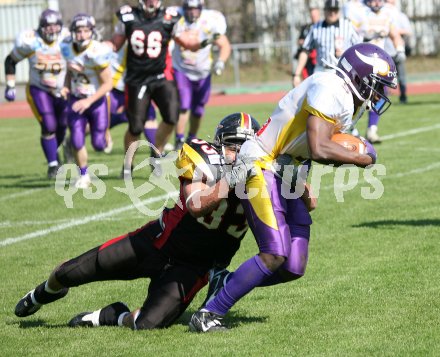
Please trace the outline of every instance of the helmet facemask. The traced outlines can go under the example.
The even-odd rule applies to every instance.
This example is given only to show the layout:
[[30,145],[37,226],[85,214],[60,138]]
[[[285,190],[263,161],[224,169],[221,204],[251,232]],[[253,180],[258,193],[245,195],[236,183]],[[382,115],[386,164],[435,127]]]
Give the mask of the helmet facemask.
[[161,1],[157,1],[154,5],[154,3],[152,3],[149,5],[147,5],[145,0],[139,0],[139,6],[144,12],[147,17],[154,17],[156,13],[161,6]]
[[[95,33],[95,21],[94,17],[84,14],[79,14],[74,17],[71,25],[70,30],[72,34],[73,43],[78,51],[84,50],[90,43],[94,39]],[[78,38],[78,32],[84,28],[88,29],[90,31],[90,35],[88,38],[84,38],[82,35],[81,38]]]
[[57,40],[61,32],[63,23],[62,22],[61,16],[59,12],[53,10],[47,9],[40,15],[39,23],[38,32],[41,38],[47,43],[51,43]]
[[227,149],[231,150],[238,153],[243,143],[247,140],[253,137],[255,133],[260,127],[257,121],[248,114],[244,113],[233,113],[223,119],[222,120],[217,127],[214,139],[214,144],[221,152],[223,159],[226,164],[233,164],[236,158],[236,154],[233,160],[228,156]]

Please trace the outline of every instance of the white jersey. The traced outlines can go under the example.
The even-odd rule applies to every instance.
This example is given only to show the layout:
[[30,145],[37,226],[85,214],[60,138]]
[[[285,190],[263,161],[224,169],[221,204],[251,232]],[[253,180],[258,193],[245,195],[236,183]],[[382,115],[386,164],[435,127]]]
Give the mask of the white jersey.
[[[172,53],[172,62],[175,69],[186,74],[190,80],[198,80],[206,78],[210,73],[213,61],[211,51],[213,45],[209,45],[195,52],[180,47],[175,44]],[[195,22],[191,23],[186,22],[184,16],[178,21],[175,27],[175,35],[177,36],[181,33],[187,30],[194,30],[198,32],[200,41],[211,38],[213,34],[217,34],[225,35],[227,27],[225,17],[219,11],[202,9],[200,17]],[[178,10],[183,14],[183,8]]]
[[369,9],[365,5],[362,0],[350,0],[343,5],[343,11],[342,9],[343,16],[351,21],[357,32],[359,32],[361,26],[363,22],[364,24],[366,14]]
[[368,42],[373,44],[385,50],[389,55],[394,56],[395,52],[394,46],[385,48],[386,40],[389,37],[390,33],[395,25],[394,24],[395,19],[393,15],[388,8],[382,7],[379,12],[376,13],[367,7],[367,12],[364,18],[363,22],[360,26],[360,33],[364,38],[364,40],[368,40]]
[[100,71],[110,65],[111,57],[113,52],[110,47],[96,40],[91,40],[91,41],[87,48],[81,52],[76,52],[72,42],[71,41],[62,43],[62,52],[67,62],[67,67],[71,77],[71,93],[76,97],[83,98],[92,96],[97,90],[101,84],[99,76]]
[[37,87],[56,96],[60,95],[59,93],[64,84],[64,80],[66,72],[66,63],[61,53],[60,45],[65,38],[69,36],[69,31],[64,27],[56,40],[50,44],[47,43],[41,38],[36,30],[26,30],[22,32],[17,36],[14,47],[11,54],[16,63],[26,58],[29,60],[29,84]]
[[273,113],[257,134],[253,140],[244,144],[240,152],[246,152],[253,156],[257,155],[265,161],[270,162],[282,154],[287,154],[297,161],[302,161],[310,158],[310,154],[306,132],[307,118],[311,115],[319,117],[333,124],[335,128],[335,132],[339,131],[346,132],[352,127],[354,110],[353,95],[342,78],[331,72],[319,72],[307,78],[297,87],[288,92],[279,102]]
[[111,62],[112,76],[113,84],[113,88],[123,92],[125,89],[125,82],[126,62],[127,46],[125,41],[123,46],[116,52],[112,52]]

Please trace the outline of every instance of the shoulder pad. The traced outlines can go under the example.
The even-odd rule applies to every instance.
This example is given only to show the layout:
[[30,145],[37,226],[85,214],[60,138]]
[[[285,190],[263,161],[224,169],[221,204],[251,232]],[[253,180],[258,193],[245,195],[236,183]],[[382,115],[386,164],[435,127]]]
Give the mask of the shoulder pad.
[[185,143],[179,153],[179,156],[177,162],[177,167],[184,170],[180,176],[185,179],[192,180],[197,180],[209,182],[217,182],[222,176],[222,158],[218,151],[213,145],[202,140],[195,139],[189,144]]
[[37,39],[36,32],[33,30],[25,30],[21,32],[20,32],[16,39],[16,45],[17,47],[28,48],[32,48],[36,46]]
[[182,16],[179,12],[177,7],[173,6],[174,7],[167,7],[163,16],[163,22],[166,24],[175,24]]
[[136,20],[135,19],[135,13],[133,7],[128,5],[123,5],[122,8],[121,6],[116,14],[116,15],[120,21],[121,20],[124,23],[132,21]]

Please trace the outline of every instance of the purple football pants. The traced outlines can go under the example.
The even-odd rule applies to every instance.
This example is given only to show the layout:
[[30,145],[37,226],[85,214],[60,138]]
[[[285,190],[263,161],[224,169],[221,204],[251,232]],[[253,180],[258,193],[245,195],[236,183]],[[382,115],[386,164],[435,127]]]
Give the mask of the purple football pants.
[[27,100],[33,112],[41,127],[41,144],[46,160],[49,165],[55,165],[58,161],[57,148],[63,141],[65,136],[67,125],[67,101],[60,97],[56,97],[49,93],[35,86],[27,86],[26,90]]
[[47,136],[52,134],[56,134],[57,142],[59,146],[64,138],[67,126],[67,101],[60,97],[56,97],[45,91],[34,86],[29,86],[27,89],[27,100],[34,114],[41,126],[43,136]]
[[205,110],[205,106],[209,99],[211,90],[211,75],[201,80],[191,81],[185,74],[174,69],[174,74],[175,80],[177,84],[178,89],[180,98],[180,107],[181,111],[191,110],[192,114],[199,117],[203,116]]
[[242,199],[241,201],[244,208],[248,223],[253,233],[260,251],[261,252],[285,257],[286,261],[281,268],[297,275],[303,275],[306,267],[308,254],[308,241],[310,237],[310,226],[312,223],[311,217],[305,204],[301,198],[295,199],[282,197],[282,180],[274,175],[270,170],[262,170],[263,174],[265,185],[269,195],[272,208],[266,204],[265,214],[273,216],[277,223],[278,229],[271,227],[256,214],[262,210],[256,210],[254,206],[261,203],[254,200]]
[[109,100],[107,96],[102,97],[94,103],[82,114],[77,113],[72,110],[72,104],[81,99],[71,96],[69,103],[68,122],[71,133],[71,143],[75,150],[79,150],[85,145],[86,127],[87,123],[89,123],[92,146],[97,151],[102,151],[106,146],[105,132],[109,123]]

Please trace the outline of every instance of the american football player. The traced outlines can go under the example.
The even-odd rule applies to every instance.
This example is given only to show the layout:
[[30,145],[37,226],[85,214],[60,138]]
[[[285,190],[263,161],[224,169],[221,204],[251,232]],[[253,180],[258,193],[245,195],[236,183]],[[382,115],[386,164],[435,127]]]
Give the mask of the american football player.
[[57,149],[64,140],[67,124],[67,103],[60,93],[63,86],[66,72],[66,64],[61,54],[60,45],[63,40],[69,36],[69,32],[63,25],[61,14],[55,10],[46,9],[40,15],[38,28],[34,30],[25,30],[17,36],[14,47],[5,60],[6,87],[5,94],[5,100],[14,101],[16,96],[15,82],[16,64],[27,58],[29,62],[29,82],[26,89],[26,98],[41,127],[41,145],[48,165],[47,176],[51,179],[55,178],[60,163],[57,154]]
[[55,268],[48,279],[26,294],[17,304],[15,313],[19,318],[34,314],[44,305],[65,297],[70,288],[96,281],[115,280],[129,280],[147,277],[151,278],[146,299],[142,307],[131,313],[125,304],[118,302],[93,312],[80,314],[70,321],[70,326],[124,325],[136,329],[149,329],[169,326],[184,312],[196,294],[205,285],[208,270],[215,266],[226,267],[239,247],[248,227],[240,201],[234,194],[229,194],[233,187],[246,179],[252,173],[247,162],[236,159],[236,151],[245,140],[252,136],[259,126],[247,113],[237,113],[230,119],[222,122],[214,145],[203,140],[195,139],[180,150],[177,165],[182,173],[180,177],[180,199],[172,209],[165,208],[159,218],[134,231],[112,239]]
[[[384,7],[385,0],[367,0],[365,3],[368,11],[366,13],[360,26],[360,33],[366,42],[376,45],[383,49],[393,57],[396,62],[405,60],[404,42],[395,24],[395,17],[388,7]],[[369,111],[369,117],[366,138],[372,143],[380,143],[381,139],[378,133],[379,114],[374,111]]]
[[[307,227],[308,213],[305,206],[289,207],[290,201],[282,195],[282,180],[270,168],[281,155],[289,155],[296,164],[311,160],[325,164],[353,164],[362,168],[375,163],[376,154],[372,145],[366,142],[367,150],[366,155],[346,150],[331,140],[332,135],[339,131],[345,132],[351,129],[364,110],[368,108],[380,114],[384,112],[391,104],[384,92],[385,87],[396,88],[396,67],[390,56],[383,49],[371,44],[361,43],[351,47],[343,53],[334,72],[320,72],[312,75],[281,99],[271,116],[258,132],[254,139],[247,140],[241,147],[239,157],[254,157],[256,174],[246,182],[246,191],[258,191],[252,198],[243,198],[242,203],[246,216],[259,248],[259,253],[241,265],[214,298],[192,316],[190,326],[193,331],[204,332],[225,329],[222,318],[236,302],[256,287],[267,281],[278,278],[279,270],[288,259],[295,247],[292,240],[291,220],[302,221]],[[308,252],[305,243],[301,248],[303,252]]]
[[[128,119],[126,115],[125,106],[125,83],[126,61],[127,46],[125,43],[118,51],[112,53],[111,67],[112,71],[113,87],[112,91],[110,93],[110,100],[111,104],[110,109],[110,129],[122,123],[128,123]],[[147,116],[144,128],[145,137],[150,144],[155,145],[155,136],[157,128],[156,113],[153,104],[150,104],[146,114]],[[108,146],[103,152],[108,152],[112,150]]]
[[[211,72],[221,76],[224,69],[225,63],[231,54],[231,47],[226,34],[226,21],[222,13],[204,8],[204,0],[184,0],[179,10],[184,16],[176,23],[176,34],[191,33],[202,42],[206,41],[207,45],[197,51],[191,51],[180,46],[174,46],[172,50],[172,60],[175,76],[180,98],[180,112],[179,119],[176,129],[175,148],[178,149],[183,145],[187,123],[190,122],[187,140],[191,141],[197,134],[205,110],[205,106],[209,99],[211,91]],[[215,62],[212,55],[212,44],[216,45],[219,51],[218,58]]]
[[[138,6],[134,7],[127,5],[122,6],[116,14],[117,22],[112,39],[114,50],[118,51],[127,40],[126,75],[125,80],[126,84],[127,104],[126,108],[129,125],[124,140],[126,152],[133,142],[137,141],[144,127],[148,105],[153,99],[161,114],[162,121],[159,125],[156,135],[156,147],[158,151],[155,156],[160,157],[178,119],[179,113],[179,95],[172,74],[166,70],[169,40],[174,39],[176,45],[195,50],[200,49],[200,41],[185,34],[175,35],[174,28],[181,16],[174,8],[164,9],[161,5],[161,1],[155,0],[139,0]],[[125,161],[122,176],[131,176],[133,155]]]
[[103,151],[106,147],[106,129],[108,128],[109,108],[107,93],[112,90],[112,76],[110,64],[112,50],[108,47],[95,39],[95,17],[81,13],[74,16],[70,28],[72,35],[71,40],[62,42],[62,53],[67,62],[68,71],[62,93],[67,98],[69,93],[68,122],[71,135],[71,142],[76,162],[80,170],[80,175],[75,183],[76,188],[84,189],[90,186],[91,180],[87,171],[88,155],[85,143],[86,125],[89,124],[92,145],[96,151]]

